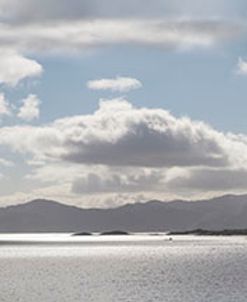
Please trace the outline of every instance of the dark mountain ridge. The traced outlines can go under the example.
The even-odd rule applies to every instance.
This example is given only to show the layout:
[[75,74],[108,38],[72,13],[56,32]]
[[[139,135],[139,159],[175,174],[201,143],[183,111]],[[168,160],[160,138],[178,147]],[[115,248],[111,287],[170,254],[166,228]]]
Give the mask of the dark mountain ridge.
[[113,230],[117,229],[132,232],[146,232],[169,231],[199,229],[217,230],[226,229],[240,229],[247,228],[247,195],[225,195],[225,196],[199,201],[186,201],[180,200],[169,202],[165,202],[154,200],[145,203],[127,204],[116,208],[100,209],[96,208],[86,209],[76,207],[49,200],[36,200],[23,204],[0,208],[0,232],[99,232]]

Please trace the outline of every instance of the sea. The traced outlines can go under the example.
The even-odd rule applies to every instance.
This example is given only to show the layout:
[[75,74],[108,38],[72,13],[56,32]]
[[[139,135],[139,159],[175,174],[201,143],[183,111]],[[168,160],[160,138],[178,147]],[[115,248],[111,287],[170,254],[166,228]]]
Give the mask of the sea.
[[148,234],[125,236],[82,236],[74,237],[69,234],[23,234],[19,235],[9,234],[1,234],[0,239],[0,302],[6,302],[121,302],[235,302],[247,302],[247,237],[235,236],[229,237],[217,236],[168,236],[164,234]]

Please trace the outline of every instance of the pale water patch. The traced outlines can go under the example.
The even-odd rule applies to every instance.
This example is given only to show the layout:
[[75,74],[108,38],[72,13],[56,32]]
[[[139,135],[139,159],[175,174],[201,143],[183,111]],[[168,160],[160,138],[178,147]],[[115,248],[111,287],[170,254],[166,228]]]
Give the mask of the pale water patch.
[[114,301],[144,302],[148,301],[197,302],[230,302],[246,301],[247,293],[247,239],[243,237],[213,237],[173,236],[173,240],[169,241],[167,236],[105,236],[71,237],[65,234],[55,235],[33,235],[0,235],[0,301],[12,302],[16,301],[25,302],[97,301],[108,302]]

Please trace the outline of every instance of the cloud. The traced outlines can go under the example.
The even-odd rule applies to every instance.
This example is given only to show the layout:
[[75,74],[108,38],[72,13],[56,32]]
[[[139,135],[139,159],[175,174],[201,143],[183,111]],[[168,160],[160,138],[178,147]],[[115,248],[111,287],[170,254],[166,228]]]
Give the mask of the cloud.
[[[82,53],[89,50],[108,46],[123,45],[131,45],[159,47],[167,51],[187,51],[193,49],[214,47],[238,39],[246,34],[247,27],[245,22],[227,18],[223,15],[217,18],[211,13],[200,18],[198,14],[192,14],[184,13],[176,1],[170,1],[166,2],[158,0],[155,5],[146,0],[120,1],[109,0],[106,5],[97,0],[91,1],[82,1],[76,0],[69,4],[64,0],[45,0],[41,2],[26,0],[21,1],[14,0],[10,1],[0,0],[0,83],[15,86],[22,80],[31,77],[41,76],[43,70],[42,66],[30,57],[43,55]],[[211,3],[210,7],[216,7]]]
[[11,86],[15,86],[22,80],[31,77],[36,77],[41,75],[43,70],[42,66],[35,61],[24,57],[13,51],[0,50],[0,84],[6,84]]
[[97,168],[97,166],[93,171],[89,171],[82,176],[75,179],[72,184],[72,192],[79,194],[111,193],[142,192],[159,191],[164,191],[165,183],[164,185],[165,170],[153,169],[144,169],[142,168],[136,169],[127,168],[129,169],[120,168],[116,169],[104,167]]
[[8,160],[1,158],[0,159],[0,166],[6,167],[10,167],[14,166],[14,163]]
[[237,69],[237,73],[243,75],[247,75],[247,62],[245,61],[240,57],[238,61]]
[[[90,196],[90,200],[98,205],[101,199],[103,203],[112,203],[115,197],[116,204],[123,202],[123,196],[128,200],[146,200],[150,198],[169,199],[173,196],[183,198],[187,196],[196,198],[215,193],[247,191],[247,186],[245,182],[247,167],[247,138],[244,134],[222,133],[201,122],[192,120],[186,117],[176,117],[167,111],[162,109],[136,108],[126,100],[120,99],[100,101],[99,107],[93,114],[74,116],[56,120],[52,123],[39,126],[24,125],[4,127],[0,128],[0,147],[23,158],[28,166],[27,173],[23,178],[26,183],[26,188],[31,187],[35,196],[39,193],[46,197],[53,192],[52,198],[65,194],[64,187],[66,187],[66,200],[73,199],[76,203],[84,195]],[[58,189],[57,193],[48,188]],[[59,186],[64,188],[60,193]]]
[[93,115],[78,116],[57,120],[52,124],[41,127],[21,126],[0,128],[0,145],[8,146],[14,150],[23,153],[27,152],[35,156],[82,164],[96,164],[114,166],[166,167],[175,166],[196,166],[200,165],[213,166],[219,166],[226,165],[230,159],[225,145],[232,142],[222,134],[212,129],[204,123],[192,121],[187,118],[176,118],[165,110],[157,109],[135,108],[126,101],[117,99],[115,100],[101,102],[98,110]]
[[[222,3],[216,5],[213,1],[208,1],[206,6],[203,2],[203,12],[208,11],[200,17],[198,10],[202,11],[202,5],[194,5],[193,1],[186,1],[182,8],[179,1],[167,1],[157,0],[154,4],[147,0],[120,1],[110,0],[105,4],[98,0],[88,0],[82,1],[76,0],[69,4],[64,0],[45,0],[41,2],[29,0],[18,1],[14,0],[9,1],[0,0],[0,83],[15,86],[23,79],[41,75],[43,70],[42,66],[34,60],[28,57],[61,53],[64,54],[81,53],[88,50],[107,46],[124,45],[133,45],[159,47],[165,50],[177,50],[181,51],[199,48],[211,48],[226,42],[231,42],[246,34],[247,27],[245,21],[230,19],[224,8],[230,6]],[[213,13],[219,10],[217,14]]]
[[92,80],[88,82],[87,81],[87,86],[89,89],[96,90],[110,90],[114,92],[116,91],[119,92],[127,92],[131,90],[138,89],[142,87],[142,83],[138,80],[134,78],[128,77],[117,77],[115,78],[105,78],[97,80]]
[[0,93],[0,117],[2,116],[6,116],[7,114],[7,116],[11,115],[11,109],[9,104],[5,97],[6,96],[2,93]]
[[151,168],[142,168],[137,167],[133,168],[129,167],[110,167],[102,165],[81,165],[68,163],[46,162],[45,164],[35,167],[30,174],[26,175],[25,178],[34,181],[38,181],[44,184],[60,184],[62,185],[66,183],[71,185],[71,193],[78,194],[96,194],[100,193],[104,194],[113,193],[136,193],[142,191],[148,192],[151,191],[164,191],[167,169]]
[[104,172],[95,168],[83,176],[74,179],[72,183],[72,193],[80,195],[109,194],[137,194],[141,194],[145,195],[152,192],[160,196],[159,198],[162,199],[162,194],[184,196],[189,196],[189,198],[196,197],[208,194],[219,195],[229,193],[246,193],[247,189],[247,168],[191,168],[152,169],[121,169],[118,171],[113,169],[105,168]]
[[11,22],[21,23],[32,22],[46,22],[52,19],[73,20],[79,19],[130,18],[138,17],[143,18],[178,16],[194,16],[198,17],[211,15],[216,16],[237,16],[242,14],[247,5],[242,1],[206,0],[206,4],[204,0],[185,0],[181,6],[181,0],[155,0],[155,2],[150,2],[150,0],[107,0],[107,2],[99,0],[74,0],[70,3],[65,0],[43,0],[42,2],[30,0],[1,0],[0,3],[0,15],[2,19]]
[[188,174],[184,177],[183,175],[179,175],[179,177],[175,178],[168,182],[168,186],[175,188],[186,188],[189,192],[190,190],[205,191],[220,191],[225,192],[242,189],[247,190],[247,168],[245,165],[244,167],[236,168],[212,169],[207,168],[191,169]]
[[[160,7],[160,5],[151,4],[146,0],[134,0],[130,1],[108,0],[106,4],[98,0],[73,0],[70,4],[65,0],[43,0],[42,2],[30,0],[23,0],[21,4],[18,0],[5,1],[7,0],[0,0],[0,13],[1,17],[10,22],[16,22],[21,23],[23,22],[44,21],[56,19],[64,19],[68,20],[75,19],[90,19],[99,18],[131,16],[141,15],[141,16],[150,14],[150,10],[154,10],[154,14]],[[158,0],[155,2],[160,3],[163,1]]]
[[210,19],[206,20],[186,19],[97,19],[91,20],[52,21],[44,23],[22,24],[21,25],[0,23],[0,48],[8,48],[13,49],[19,53],[46,53],[62,52],[64,53],[74,51],[80,52],[88,49],[112,45],[121,45],[123,44],[161,47],[168,50],[180,50],[201,47],[206,48],[211,47],[226,41],[231,41],[237,38],[245,32],[246,28],[243,24],[231,21]]
[[17,115],[20,119],[22,119],[26,121],[31,121],[34,119],[35,119],[39,118],[40,112],[40,111],[39,107],[41,102],[40,101],[36,95],[30,94],[27,98],[22,101],[23,104],[22,107],[21,106]]
[[[160,168],[132,168],[97,166],[89,166],[63,165],[56,163],[49,163],[39,168],[27,177],[33,181],[39,180],[41,183],[47,185],[42,189],[45,194],[45,187],[57,186],[57,192],[54,194],[60,194],[59,188],[64,188],[64,184],[67,189],[68,200],[72,203],[72,198],[84,204],[90,204],[88,200],[92,201],[91,206],[99,205],[103,206],[109,200],[111,200],[110,205],[114,206],[130,202],[150,200],[156,198],[162,200],[181,199],[179,198],[198,199],[205,198],[230,193],[246,193],[247,189],[246,176],[246,169],[242,168],[237,169],[231,168],[214,168],[200,167],[196,168],[190,167],[183,168],[173,167],[168,169]],[[59,198],[64,200],[63,195]],[[71,201],[68,197],[71,196]]]

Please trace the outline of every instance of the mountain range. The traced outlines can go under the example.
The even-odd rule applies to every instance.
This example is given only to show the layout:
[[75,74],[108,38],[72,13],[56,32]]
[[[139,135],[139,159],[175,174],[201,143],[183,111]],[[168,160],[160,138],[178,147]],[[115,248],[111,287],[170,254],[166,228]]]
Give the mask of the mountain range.
[[188,230],[200,228],[212,230],[247,228],[247,195],[225,195],[225,196],[199,201],[188,201],[178,200],[170,202],[165,202],[154,200],[144,203],[127,204],[116,208],[98,209],[85,209],[49,200],[35,200],[24,204],[9,206],[4,208],[0,208],[0,232],[80,232],[84,231],[93,232],[99,232],[111,230],[123,230],[133,232],[150,232],[167,231]]

